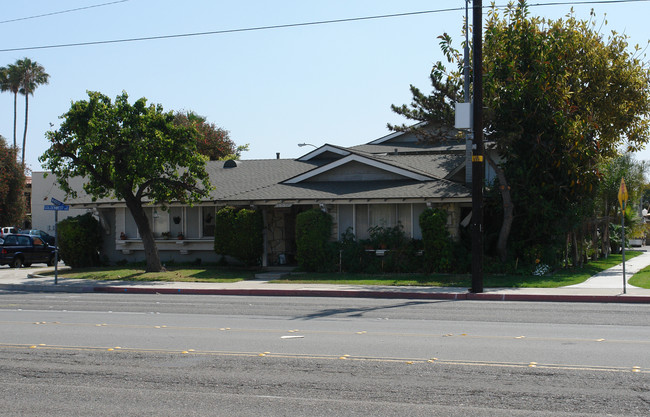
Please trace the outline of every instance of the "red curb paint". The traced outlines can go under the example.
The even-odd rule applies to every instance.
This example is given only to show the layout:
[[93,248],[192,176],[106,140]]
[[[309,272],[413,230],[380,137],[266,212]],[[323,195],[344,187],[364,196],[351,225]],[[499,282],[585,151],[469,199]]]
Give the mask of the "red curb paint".
[[149,288],[109,287],[94,287],[94,292],[104,293],[163,294],[212,295],[257,296],[296,297],[325,297],[348,298],[406,299],[452,300],[459,301],[465,300],[476,301],[503,301],[568,302],[610,303],[650,303],[650,296],[580,295],[519,294],[473,293],[432,293],[410,292],[362,291],[320,290],[293,290],[261,289],[193,289]]

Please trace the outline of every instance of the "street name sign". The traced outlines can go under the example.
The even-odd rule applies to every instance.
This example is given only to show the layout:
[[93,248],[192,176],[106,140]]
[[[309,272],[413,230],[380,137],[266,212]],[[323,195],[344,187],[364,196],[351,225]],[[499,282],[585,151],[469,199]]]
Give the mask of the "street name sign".
[[69,206],[67,205],[44,205],[44,210],[48,211],[67,211],[69,210]]

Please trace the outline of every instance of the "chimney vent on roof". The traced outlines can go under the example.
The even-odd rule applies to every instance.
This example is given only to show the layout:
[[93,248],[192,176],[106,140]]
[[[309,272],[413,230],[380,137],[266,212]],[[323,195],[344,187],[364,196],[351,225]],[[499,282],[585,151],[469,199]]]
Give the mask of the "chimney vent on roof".
[[398,148],[395,148],[394,151],[394,155],[398,155]]
[[280,159],[280,154],[278,151],[276,154],[276,159]]

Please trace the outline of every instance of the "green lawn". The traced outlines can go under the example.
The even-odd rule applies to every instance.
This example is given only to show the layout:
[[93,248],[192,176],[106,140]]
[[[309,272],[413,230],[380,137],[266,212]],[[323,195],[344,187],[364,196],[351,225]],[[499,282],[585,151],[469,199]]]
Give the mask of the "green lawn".
[[632,285],[646,289],[650,289],[650,267],[648,267],[635,274],[630,278],[628,282]]
[[[158,273],[146,273],[141,265],[128,265],[124,266],[79,269],[59,271],[59,277],[65,278],[106,280],[143,281],[196,282],[226,283],[253,279],[257,270],[212,266],[192,266],[176,265],[167,267],[167,271]],[[356,285],[421,286],[456,287],[471,287],[471,276],[467,274],[390,274],[374,275],[339,273],[298,273],[273,282],[282,283],[322,283]],[[514,274],[510,275],[486,274],[484,280],[484,287],[504,287],[553,288],[580,283],[599,272],[622,263],[621,255],[611,255],[609,258],[590,263],[581,269],[566,269],[541,277],[532,275]],[[650,289],[650,268],[635,275],[630,282],[630,284]],[[628,260],[642,252],[630,251],[625,253]]]
[[[245,269],[228,268],[212,266],[180,266],[167,267],[167,271],[156,273],[146,273],[143,267],[131,265],[124,266],[93,268],[80,268],[59,272],[59,277],[64,278],[104,280],[147,281],[188,282],[211,282],[215,283],[236,282],[244,280],[253,279],[256,271]],[[49,275],[53,275],[52,271]]]
[[[471,276],[467,274],[395,274],[373,275],[339,273],[297,273],[280,280],[273,281],[281,283],[320,283],[358,285],[418,286],[461,287],[471,287]],[[597,273],[621,263],[622,255],[610,255],[609,259],[602,259],[596,262],[592,262],[581,269],[574,268],[563,270],[544,276],[540,276],[518,274],[509,275],[485,274],[484,279],[484,287],[545,288],[553,288],[581,283]],[[642,253],[637,251],[626,252],[626,259],[630,259]]]

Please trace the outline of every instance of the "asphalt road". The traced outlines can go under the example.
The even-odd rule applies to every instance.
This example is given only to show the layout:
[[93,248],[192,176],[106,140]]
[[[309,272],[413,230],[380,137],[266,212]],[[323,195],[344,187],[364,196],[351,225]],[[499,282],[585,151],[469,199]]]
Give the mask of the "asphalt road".
[[0,293],[0,415],[269,415],[388,415],[439,416],[634,415],[650,415],[650,306],[607,304],[461,302],[352,299],[138,295]]

